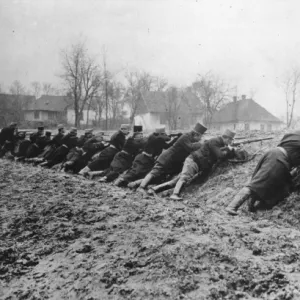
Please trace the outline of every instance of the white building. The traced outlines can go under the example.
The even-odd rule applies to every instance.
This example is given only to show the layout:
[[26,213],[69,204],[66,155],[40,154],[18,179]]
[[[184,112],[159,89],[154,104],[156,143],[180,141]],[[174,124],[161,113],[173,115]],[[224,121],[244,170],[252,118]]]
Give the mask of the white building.
[[237,101],[237,97],[234,97],[234,101],[227,104],[217,112],[213,116],[211,126],[211,128],[222,131],[228,129],[236,131],[243,130],[247,131],[251,130],[270,131],[275,131],[280,129],[284,126],[283,122],[273,115],[260,105],[253,100],[252,99],[248,99],[243,95],[241,100]]

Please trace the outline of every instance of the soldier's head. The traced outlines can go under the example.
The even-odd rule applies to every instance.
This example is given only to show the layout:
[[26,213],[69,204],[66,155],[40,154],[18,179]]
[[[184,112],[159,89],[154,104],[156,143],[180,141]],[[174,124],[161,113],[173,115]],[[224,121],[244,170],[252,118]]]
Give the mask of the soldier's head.
[[15,122],[11,122],[9,126],[11,128],[12,128],[16,129],[17,127],[17,123]]
[[93,129],[86,129],[84,133],[85,137],[89,138],[93,137]]
[[128,124],[122,124],[120,128],[121,131],[124,135],[128,135],[130,132],[130,125]]
[[51,138],[51,134],[53,134],[49,131],[47,131],[46,130],[45,135],[47,138]]
[[133,135],[134,139],[142,139],[143,137],[143,127],[139,125],[135,125],[133,129]]
[[71,136],[77,136],[77,128],[73,127],[69,130],[71,131],[69,132]]
[[226,146],[227,145],[231,145],[235,136],[235,133],[231,131],[228,129],[226,129],[222,135],[223,140]]
[[59,124],[57,128],[58,128],[58,133],[63,134],[65,133],[65,129],[63,124]]
[[43,135],[44,133],[44,127],[43,126],[39,126],[37,129],[37,132],[39,135]]
[[171,137],[166,134],[166,132],[165,127],[160,127],[162,128],[156,128],[155,133],[155,134],[160,136],[161,137],[166,141],[172,140],[171,139]]
[[196,123],[196,124],[192,131],[191,132],[192,138],[194,142],[196,142],[200,141],[203,135],[207,130],[207,128],[201,124],[200,123]]
[[24,140],[26,136],[26,132],[24,131],[19,132],[17,134],[17,138],[20,140]]

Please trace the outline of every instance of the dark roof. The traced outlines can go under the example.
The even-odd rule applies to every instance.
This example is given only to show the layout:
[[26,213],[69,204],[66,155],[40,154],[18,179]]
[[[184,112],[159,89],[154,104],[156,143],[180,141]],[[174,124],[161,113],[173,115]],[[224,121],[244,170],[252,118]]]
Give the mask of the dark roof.
[[65,96],[56,96],[46,95],[42,95],[41,97],[32,103],[28,106],[27,110],[44,111],[57,111],[57,112],[65,110],[68,104]]
[[[160,113],[167,112],[166,102],[167,100],[168,92],[160,91],[150,91],[142,94],[142,100],[137,109],[136,114],[155,113]],[[181,104],[180,105],[180,110],[191,113],[202,113],[201,103],[198,100],[194,94],[188,91],[183,92],[185,93],[178,92],[178,97],[180,97]]]
[[252,99],[243,99],[245,100],[240,100],[236,102],[231,102],[227,104],[217,112],[213,116],[212,123],[228,123],[241,121],[244,122],[257,121],[272,122],[281,123],[281,121]]

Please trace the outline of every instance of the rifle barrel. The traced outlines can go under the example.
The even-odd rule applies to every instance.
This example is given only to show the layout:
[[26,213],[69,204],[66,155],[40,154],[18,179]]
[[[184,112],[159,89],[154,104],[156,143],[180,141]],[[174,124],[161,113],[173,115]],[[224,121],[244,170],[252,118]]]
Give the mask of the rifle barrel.
[[265,138],[251,139],[238,142],[232,144],[232,146],[236,146],[240,145],[245,144],[256,142],[267,140],[270,140],[274,138],[275,137],[267,137]]

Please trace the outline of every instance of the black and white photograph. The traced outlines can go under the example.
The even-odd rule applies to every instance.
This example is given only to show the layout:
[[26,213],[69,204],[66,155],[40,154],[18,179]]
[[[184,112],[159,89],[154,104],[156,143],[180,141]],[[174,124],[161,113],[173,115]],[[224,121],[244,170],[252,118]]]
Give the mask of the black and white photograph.
[[300,300],[300,106],[300,2],[294,0],[0,0],[0,300],[239,300]]

